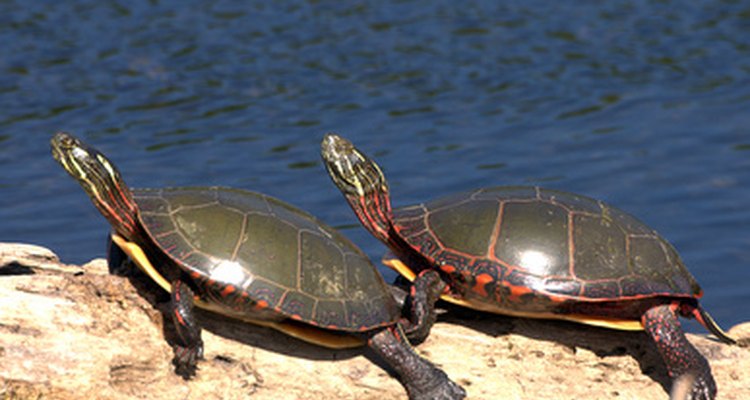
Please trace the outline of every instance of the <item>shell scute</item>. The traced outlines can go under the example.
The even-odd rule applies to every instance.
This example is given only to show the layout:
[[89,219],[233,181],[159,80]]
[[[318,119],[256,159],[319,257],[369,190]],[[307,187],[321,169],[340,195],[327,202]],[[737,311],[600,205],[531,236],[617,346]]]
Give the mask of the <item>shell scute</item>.
[[449,264],[457,269],[451,275],[458,277],[468,275],[474,278],[452,283],[468,293],[477,285],[476,277],[487,272],[470,266],[483,261],[505,268],[501,276],[486,275],[498,283],[482,282],[482,293],[494,287],[495,294],[486,293],[504,305],[524,297],[521,291],[530,290],[537,300],[544,298],[558,302],[563,298],[573,301],[595,301],[637,299],[659,296],[698,297],[701,293],[700,287],[683,264],[673,247],[653,230],[635,218],[602,202],[574,194],[531,187],[495,187],[455,195],[410,208],[408,217],[398,209],[394,210],[394,222],[396,229],[410,246],[438,268]]
[[399,316],[398,308],[382,278],[364,253],[342,235],[308,214],[272,197],[248,191],[216,187],[206,188],[199,187],[152,190],[134,190],[134,197],[139,207],[141,222],[157,250],[162,252],[194,279],[203,300],[218,305],[230,314],[262,314],[263,318],[292,318],[317,326],[348,331],[358,331],[393,324]]

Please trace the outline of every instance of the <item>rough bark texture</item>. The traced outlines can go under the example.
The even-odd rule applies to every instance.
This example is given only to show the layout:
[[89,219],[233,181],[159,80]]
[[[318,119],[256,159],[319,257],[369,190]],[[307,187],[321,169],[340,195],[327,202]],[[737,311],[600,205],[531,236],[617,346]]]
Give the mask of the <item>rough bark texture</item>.
[[[366,349],[330,350],[303,343],[277,332],[202,312],[197,316],[204,327],[205,355],[196,377],[187,382],[173,373],[171,342],[175,336],[172,325],[163,319],[158,307],[169,298],[140,276],[126,278],[108,275],[105,260],[96,260],[81,267],[61,264],[53,253],[37,246],[0,244],[0,399],[262,399],[405,399],[403,388]],[[643,333],[618,332],[553,321],[539,321],[483,315],[468,311],[452,310],[441,315],[428,340],[417,349],[467,389],[470,399],[667,399],[669,381],[655,348]],[[688,335],[691,342],[710,360],[719,389],[719,399],[750,399],[750,349],[739,346],[728,346],[701,335]],[[750,338],[750,322],[735,327],[729,332],[747,342]]]

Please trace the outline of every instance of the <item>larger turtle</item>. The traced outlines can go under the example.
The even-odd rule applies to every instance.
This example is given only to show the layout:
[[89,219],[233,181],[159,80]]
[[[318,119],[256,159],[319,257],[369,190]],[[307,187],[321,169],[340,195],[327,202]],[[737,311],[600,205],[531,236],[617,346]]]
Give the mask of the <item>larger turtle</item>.
[[368,345],[392,367],[413,399],[456,399],[465,397],[463,389],[448,379],[444,372],[415,353],[404,336],[399,320],[400,312],[386,285],[368,258],[353,244],[342,235],[305,212],[272,197],[248,191],[214,187],[129,190],[117,169],[103,154],[69,134],[57,133],[51,141],[53,155],[69,174],[77,180],[112,227],[112,239],[132,260],[171,295],[169,312],[179,335],[179,342],[175,347],[175,362],[180,372],[191,376],[204,351],[200,327],[192,312],[194,304],[228,316],[271,327],[308,342],[334,348]]
[[330,176],[366,228],[389,247],[394,255],[384,258],[384,262],[412,281],[411,300],[417,299],[416,312],[420,317],[407,330],[408,337],[419,340],[426,336],[434,319],[434,301],[440,295],[447,301],[480,310],[521,317],[562,319],[617,329],[645,330],[655,342],[672,378],[692,383],[692,389],[675,391],[690,399],[714,399],[716,387],[708,361],[686,340],[677,316],[693,317],[725,343],[735,343],[717,325],[698,303],[703,291],[683,264],[674,248],[654,231],[633,217],[602,202],[578,195],[533,187],[492,187],[454,195],[416,205],[393,209],[385,177],[375,162],[359,151],[346,139],[329,133],[323,140],[321,152]]

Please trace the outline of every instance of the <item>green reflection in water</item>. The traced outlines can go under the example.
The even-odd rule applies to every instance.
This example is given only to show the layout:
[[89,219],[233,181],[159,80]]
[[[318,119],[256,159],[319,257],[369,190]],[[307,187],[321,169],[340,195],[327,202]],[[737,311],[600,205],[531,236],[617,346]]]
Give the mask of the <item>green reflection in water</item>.
[[242,111],[248,108],[252,104],[248,103],[243,104],[237,104],[229,105],[212,109],[207,111],[203,113],[203,117],[212,117],[221,114],[229,113],[237,111]]
[[157,102],[136,105],[120,107],[116,110],[122,112],[145,111],[171,107],[189,103],[200,99],[202,96],[189,96],[191,97],[182,98],[169,101]]
[[557,116],[558,119],[564,119],[583,116],[591,113],[601,111],[602,107],[598,105],[593,105],[595,106],[590,106],[562,113]]
[[432,145],[427,147],[426,150],[427,153],[442,151],[454,151],[462,148],[462,145],[458,144],[449,144],[442,146]]
[[87,105],[83,104],[72,104],[68,105],[65,105],[51,108],[49,113],[49,117],[58,115],[68,111],[76,110],[77,109],[83,108]]
[[593,134],[600,135],[610,134],[615,132],[621,129],[620,127],[604,127],[600,128],[597,128],[593,130],[592,131]]
[[225,139],[225,142],[232,143],[238,143],[251,142],[256,141],[260,139],[260,136],[254,136],[250,135],[252,136],[243,136],[233,137]]
[[546,33],[548,34],[546,35],[551,38],[557,39],[569,42],[578,42],[579,40],[575,34],[571,32],[565,31],[554,31]]
[[319,165],[319,161],[303,161],[301,162],[296,162],[290,163],[286,166],[290,169],[306,169],[316,167]]
[[387,113],[393,117],[398,117],[407,116],[413,114],[424,113],[435,112],[434,107],[430,106],[423,106],[425,107],[408,108],[410,109],[392,110]]
[[19,86],[14,84],[6,87],[0,87],[0,94],[15,92],[19,90]]
[[502,163],[482,164],[477,165],[477,169],[481,170],[485,170],[498,169],[505,168],[508,164],[500,162]]
[[193,129],[183,128],[180,128],[176,129],[167,131],[163,131],[155,133],[154,136],[158,137],[163,136],[174,136],[187,134],[194,131]]
[[26,67],[18,66],[14,66],[6,69],[7,72],[11,74],[26,75],[28,75],[29,71]]
[[557,176],[536,177],[532,177],[525,179],[525,182],[532,184],[539,183],[546,183],[551,182],[560,181],[565,179],[565,176],[561,175],[555,175]]
[[355,223],[349,223],[347,224],[339,224],[331,226],[335,229],[340,230],[354,229],[358,229],[361,228],[361,224]]
[[292,144],[283,144],[285,145],[280,145],[272,147],[269,152],[276,153],[283,153],[288,151],[294,147],[294,145]]
[[208,138],[195,138],[189,139],[184,139],[173,141],[160,143],[152,145],[146,147],[145,150],[151,152],[162,150],[171,147],[200,143],[208,141]]
[[320,124],[320,120],[299,120],[292,123],[291,126],[302,127],[308,127],[315,126]]
[[482,35],[490,33],[490,30],[486,29],[487,28],[475,27],[465,27],[467,28],[462,28],[454,30],[453,31],[452,33],[456,35]]

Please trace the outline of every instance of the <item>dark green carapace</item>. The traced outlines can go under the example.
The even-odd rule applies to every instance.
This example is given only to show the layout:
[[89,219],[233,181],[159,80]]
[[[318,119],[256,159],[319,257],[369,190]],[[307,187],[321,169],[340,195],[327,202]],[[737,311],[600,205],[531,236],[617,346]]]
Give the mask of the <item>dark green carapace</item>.
[[[494,187],[452,196],[405,208],[394,210],[393,226],[405,242],[449,273],[454,271],[469,271],[471,276],[477,277],[483,273],[498,277],[488,281],[495,290],[491,291],[469,278],[465,291],[486,296],[508,308],[515,308],[506,288],[520,285],[535,292],[544,293],[563,299],[582,301],[664,296],[698,297],[702,291],[670,244],[655,232],[625,213],[593,199],[558,191],[519,187]],[[497,271],[487,272],[487,264],[492,264]],[[474,271],[476,267],[484,268],[482,272]]]
[[363,253],[340,234],[309,215],[269,196],[243,190],[215,188],[135,189],[133,195],[140,209],[143,225],[159,247],[191,274],[193,279],[214,283],[210,285],[199,285],[199,296],[242,314],[251,310],[272,309],[286,316],[318,326],[347,331],[360,331],[390,324],[399,316],[398,309],[383,280]]

